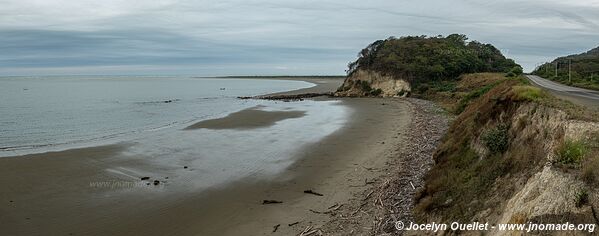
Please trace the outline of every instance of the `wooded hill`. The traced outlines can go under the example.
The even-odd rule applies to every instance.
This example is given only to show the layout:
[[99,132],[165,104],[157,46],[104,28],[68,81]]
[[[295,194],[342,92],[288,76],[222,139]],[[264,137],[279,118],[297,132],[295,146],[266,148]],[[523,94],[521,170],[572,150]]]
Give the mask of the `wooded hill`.
[[[580,87],[599,90],[599,47],[598,47],[581,54],[573,55],[558,58],[550,62],[546,63],[536,68],[533,74],[565,84]],[[571,70],[571,81],[570,78],[570,68]]]
[[500,72],[520,74],[523,69],[512,60],[505,58],[497,48],[490,44],[485,44],[475,41],[468,42],[466,35],[453,34],[446,37],[440,36],[431,37],[423,36],[409,36],[397,38],[393,37],[383,40],[379,40],[371,44],[360,52],[356,61],[349,64],[347,72],[349,76],[357,70],[369,70],[378,72],[384,75],[392,76],[397,79],[403,79],[413,84],[425,81],[437,80],[456,79],[463,74],[481,72]]

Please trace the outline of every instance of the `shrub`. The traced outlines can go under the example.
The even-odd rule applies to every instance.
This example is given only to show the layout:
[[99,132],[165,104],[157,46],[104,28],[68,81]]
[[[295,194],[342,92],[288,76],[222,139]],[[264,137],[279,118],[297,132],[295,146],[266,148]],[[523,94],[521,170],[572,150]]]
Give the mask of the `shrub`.
[[380,89],[373,89],[375,90],[371,90],[370,94],[373,96],[378,96],[384,92]]
[[546,96],[546,94],[539,88],[531,86],[514,86],[513,85],[512,90],[514,94],[514,100],[519,101],[537,101]]
[[515,77],[520,75],[523,74],[523,68],[517,65],[513,67],[507,72],[507,76],[510,77]]
[[370,85],[367,81],[358,80],[357,83],[360,87],[361,91],[367,92],[368,93],[372,91],[372,89]]
[[506,124],[499,124],[494,128],[487,131],[483,134],[482,139],[486,146],[492,154],[498,153],[502,153],[507,150],[508,144],[509,143],[508,134],[509,126]]
[[589,199],[588,193],[586,189],[580,189],[575,195],[575,203],[576,207],[580,207],[588,203],[588,197]]
[[581,163],[587,151],[585,144],[581,141],[567,140],[561,144],[558,148],[556,152],[559,162],[563,164],[573,164],[577,165]]
[[431,90],[431,86],[429,84],[425,83],[417,83],[419,84],[414,84],[414,86],[413,91],[418,94],[424,94],[429,91],[430,88]]
[[431,89],[432,89],[436,92],[455,92],[456,90],[457,83],[455,81],[447,80],[442,80],[440,81],[434,81],[433,80]]

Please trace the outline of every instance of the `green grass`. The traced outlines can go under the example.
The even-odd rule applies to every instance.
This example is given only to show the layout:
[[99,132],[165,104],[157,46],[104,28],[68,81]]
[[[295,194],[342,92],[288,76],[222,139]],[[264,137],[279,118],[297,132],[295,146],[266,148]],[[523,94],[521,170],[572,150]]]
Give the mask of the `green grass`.
[[430,85],[430,89],[435,92],[455,92],[456,90],[457,82],[454,80],[441,80],[439,81],[433,81]]
[[568,165],[580,165],[584,158],[587,152],[587,148],[584,142],[580,141],[566,140],[560,145],[556,151],[557,156],[560,163]]
[[427,177],[428,183],[426,187],[417,198],[419,202],[415,210],[421,212],[440,211],[450,219],[467,221],[471,217],[471,213],[483,208],[482,202],[478,201],[472,201],[472,199],[484,199],[484,195],[488,194],[496,179],[508,173],[510,169],[510,163],[502,158],[498,155],[489,156],[481,159],[473,150],[467,147],[463,147],[460,151],[449,156],[442,163],[438,163],[441,167],[429,173]]
[[574,199],[576,207],[581,207],[584,205],[588,204],[589,199],[589,195],[587,190],[586,189],[582,189],[575,193],[575,199]]
[[499,83],[492,83],[494,84],[489,84],[477,90],[473,91],[469,93],[459,101],[458,105],[453,113],[458,114],[462,113],[472,100],[473,100],[480,97],[489,91]]
[[514,93],[514,99],[517,101],[538,101],[548,96],[546,94],[542,89],[536,87],[530,86],[523,86],[517,85],[519,86],[513,86],[512,89]]
[[510,78],[516,80],[520,83],[518,84],[525,85],[532,85],[530,81],[529,82],[528,78],[523,75],[518,76],[513,78]]
[[428,93],[451,92],[449,93],[454,92],[456,91],[457,81],[455,80],[433,80],[433,81],[413,83],[413,92],[421,96],[425,96]]

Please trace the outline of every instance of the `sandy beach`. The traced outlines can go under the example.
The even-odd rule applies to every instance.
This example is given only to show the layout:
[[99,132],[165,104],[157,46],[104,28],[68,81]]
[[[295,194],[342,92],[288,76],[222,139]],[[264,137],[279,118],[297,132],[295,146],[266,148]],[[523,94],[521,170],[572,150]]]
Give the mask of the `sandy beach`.
[[[191,193],[170,188],[160,188],[171,181],[168,176],[182,176],[194,169],[174,164],[162,167],[147,165],[143,156],[123,157],[129,143],[13,157],[0,158],[0,183],[3,187],[0,196],[0,234],[5,235],[238,235],[295,235],[309,227],[318,228],[331,220],[331,211],[341,210],[347,202],[370,187],[371,180],[383,175],[386,163],[396,158],[405,141],[405,134],[411,122],[412,109],[408,101],[402,99],[350,98],[339,98],[343,105],[350,107],[353,111],[348,123],[341,129],[317,143],[304,146],[297,162],[271,181],[249,178],[199,193]],[[226,127],[245,129],[267,126],[277,121],[302,116],[296,113],[259,112],[249,109],[222,118],[198,123],[189,128],[217,129]],[[320,78],[306,81],[316,83],[316,87],[287,93],[325,92],[335,90],[343,80]],[[148,180],[141,180],[147,173],[137,173],[133,169],[146,166],[155,173],[161,173]],[[281,201],[276,204],[263,204],[264,200]],[[124,192],[121,185],[131,185]],[[119,185],[119,191],[113,190],[114,185]],[[315,194],[303,193],[311,189]]]

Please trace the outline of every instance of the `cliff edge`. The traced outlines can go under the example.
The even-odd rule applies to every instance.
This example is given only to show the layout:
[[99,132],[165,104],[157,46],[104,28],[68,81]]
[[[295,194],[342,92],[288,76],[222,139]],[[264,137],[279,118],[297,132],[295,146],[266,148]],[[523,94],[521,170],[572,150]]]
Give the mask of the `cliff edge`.
[[335,96],[360,97],[365,96],[395,97],[400,96],[407,96],[411,91],[411,85],[405,80],[392,77],[394,76],[384,75],[376,71],[364,70],[357,70],[352,75],[348,76],[342,85],[335,94]]

